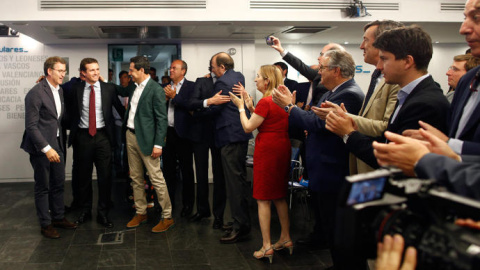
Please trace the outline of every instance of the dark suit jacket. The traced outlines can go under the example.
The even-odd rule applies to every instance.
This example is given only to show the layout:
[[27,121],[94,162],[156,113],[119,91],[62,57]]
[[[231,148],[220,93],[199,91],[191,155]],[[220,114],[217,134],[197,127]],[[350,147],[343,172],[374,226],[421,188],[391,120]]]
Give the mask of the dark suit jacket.
[[[463,110],[470,96],[470,84],[476,73],[480,70],[480,66],[471,70],[461,78],[457,86],[453,100],[450,109],[447,125],[449,125],[449,132],[448,134],[450,138],[454,138],[457,131],[460,120],[463,113]],[[480,155],[480,105],[478,103],[471,116],[468,120],[458,139],[464,141],[462,149],[462,154],[471,155]]]
[[320,84],[321,79],[321,75],[319,74],[317,70],[311,68],[299,59],[289,52],[283,57],[283,61],[284,60],[309,80],[311,81],[314,86],[312,96],[312,104],[317,104],[320,99],[328,90],[324,86]]
[[[61,102],[61,114],[59,118],[58,116],[53,94],[46,79],[44,79],[30,90],[25,97],[25,130],[20,147],[30,154],[40,154],[42,149],[48,145],[57,150],[60,149],[64,152],[64,135],[62,132],[62,121],[65,109],[64,102],[63,92],[62,88],[59,89],[59,93]],[[60,146],[57,139],[57,132],[60,131]]]
[[[305,111],[299,108],[292,108],[288,123],[308,131],[306,143],[306,162],[310,180],[309,186],[313,191],[329,193],[338,191],[345,178],[349,174],[348,163],[348,157],[349,153],[340,137],[325,128],[325,122],[319,118],[311,111]],[[362,105],[364,94],[360,88],[353,79],[347,81],[328,97],[328,100],[337,104],[344,103],[348,111],[352,113],[358,113]],[[329,92],[322,97],[317,106],[320,106],[321,102],[325,101]]]
[[214,136],[214,123],[212,117],[212,111],[208,108],[204,108],[203,105],[204,100],[214,96],[214,84],[212,78],[199,77],[195,82],[194,90],[190,98],[190,110],[193,111],[193,116],[194,120],[191,128],[192,134],[192,140],[196,142],[208,142],[213,140]]
[[[391,117],[386,130],[399,134],[408,129],[417,129],[420,127],[417,121],[421,120],[434,126],[443,132],[447,130],[446,123],[447,115],[450,105],[443,94],[443,91],[436,85],[431,76],[428,76],[416,86],[408,96],[393,122]],[[382,142],[386,141],[385,137],[373,138],[357,132],[351,135],[347,141],[347,147],[355,156],[374,168],[380,168],[373,153],[372,141],[376,140]],[[397,104],[395,108],[399,105]]]
[[[215,114],[215,133],[216,131],[215,141],[216,147],[222,147],[230,143],[243,142],[247,141],[253,137],[252,134],[245,133],[241,124],[238,109],[231,101],[221,105],[213,105],[211,109]],[[231,69],[225,72],[221,77],[217,79],[214,85],[214,94],[222,90],[222,95],[229,95],[229,92],[232,92],[232,88],[234,84],[238,84],[239,82],[243,85],[245,85],[244,75]],[[248,111],[246,116],[249,116]]]
[[[158,83],[151,79],[150,79],[146,85],[138,102],[134,120],[136,138],[143,155],[151,155],[154,145],[165,146],[165,139],[168,125],[167,118],[165,96],[164,90]],[[132,96],[136,88],[136,85],[132,83],[128,87],[124,88],[120,86],[116,85],[117,94],[124,97],[129,97],[129,101],[127,109],[125,113],[123,128],[125,131],[128,118]]]
[[[467,158],[462,155],[463,162],[458,162],[450,158],[436,154],[430,153],[421,158],[418,162],[415,168],[415,171],[418,177],[422,179],[435,179],[439,183],[445,186],[454,193],[475,199],[480,201],[480,157],[476,156],[471,158]],[[469,162],[465,160],[470,159]]]
[[188,139],[192,139],[192,134],[191,127],[193,123],[193,118],[189,111],[190,102],[190,98],[194,90],[195,83],[186,79],[185,79],[183,83],[179,93],[170,101],[175,105],[174,116],[174,126],[177,133],[179,137]]
[[296,91],[294,90],[298,90],[297,88],[298,82],[294,80],[288,79],[290,78],[285,78],[284,83],[284,84],[290,91],[291,92]]
[[[120,116],[124,115],[125,110],[117,96],[115,88],[112,84],[100,82],[102,109],[105,125],[105,129],[112,147],[114,145],[115,119],[112,112],[112,106],[114,106]],[[76,134],[79,128],[80,121],[83,104],[83,98],[86,81],[81,83],[72,85],[72,90],[67,99],[67,111],[70,129],[70,134],[68,142],[69,147],[75,140]]]

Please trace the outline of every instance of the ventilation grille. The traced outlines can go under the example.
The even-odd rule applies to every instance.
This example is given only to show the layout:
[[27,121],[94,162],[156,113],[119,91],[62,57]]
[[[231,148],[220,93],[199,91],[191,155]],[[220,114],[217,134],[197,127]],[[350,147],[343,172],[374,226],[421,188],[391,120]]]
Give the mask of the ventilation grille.
[[[308,0],[298,1],[276,0],[250,0],[250,8],[253,9],[341,9],[346,8],[352,4],[350,3],[341,3],[330,1]],[[399,2],[381,3],[370,3],[363,1],[364,6],[369,10],[388,10],[399,11]]]
[[206,9],[206,0],[191,0],[187,1],[175,0],[162,0],[164,1],[156,0],[79,0],[81,1],[71,0],[67,1],[63,0],[39,0],[41,9],[106,9],[129,8],[135,8],[142,9],[147,8],[170,9]]
[[465,4],[463,2],[461,3],[441,3],[441,11],[463,11],[464,9]]
[[295,26],[281,32],[284,34],[312,34],[321,32],[327,30],[331,28],[330,26],[310,27],[303,27]]

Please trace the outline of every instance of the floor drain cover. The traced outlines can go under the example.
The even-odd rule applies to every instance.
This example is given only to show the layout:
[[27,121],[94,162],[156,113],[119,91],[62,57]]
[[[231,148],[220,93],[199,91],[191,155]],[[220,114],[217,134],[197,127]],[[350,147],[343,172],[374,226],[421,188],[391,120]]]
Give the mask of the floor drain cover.
[[100,234],[97,242],[98,245],[109,244],[122,244],[123,242],[124,233],[122,232],[110,232],[106,233]]

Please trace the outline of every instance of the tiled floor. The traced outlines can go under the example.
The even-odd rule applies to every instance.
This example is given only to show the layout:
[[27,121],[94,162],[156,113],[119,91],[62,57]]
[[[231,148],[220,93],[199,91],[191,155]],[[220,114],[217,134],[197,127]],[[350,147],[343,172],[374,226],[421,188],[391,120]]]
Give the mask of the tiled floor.
[[[177,226],[165,233],[155,235],[149,231],[158,222],[159,214],[154,209],[150,210],[148,223],[132,230],[126,230],[125,226],[134,213],[131,205],[125,201],[125,180],[117,179],[114,184],[113,200],[115,205],[110,214],[115,226],[111,231],[124,231],[124,243],[114,245],[96,245],[99,235],[108,231],[93,221],[84,224],[75,230],[66,230],[60,229],[61,239],[54,240],[46,239],[41,235],[34,207],[33,183],[4,183],[0,185],[0,270],[41,269],[130,270],[167,269],[324,269],[331,265],[329,250],[310,250],[296,246],[293,255],[281,251],[275,253],[272,266],[265,260],[257,260],[252,257],[253,251],[261,247],[261,236],[259,227],[255,201],[251,199],[250,208],[252,223],[252,231],[248,240],[236,244],[226,245],[218,243],[223,232],[211,228],[213,218],[205,219],[198,223],[191,223],[174,212]],[[307,234],[312,225],[301,210],[299,202],[295,202],[291,217],[291,231],[294,240]],[[272,214],[272,239],[274,242],[280,230],[277,216]],[[65,201],[69,204],[71,200],[71,189],[70,182],[66,182]],[[76,213],[68,213],[67,218],[73,222],[76,217]],[[228,221],[229,213],[227,212],[225,221]]]

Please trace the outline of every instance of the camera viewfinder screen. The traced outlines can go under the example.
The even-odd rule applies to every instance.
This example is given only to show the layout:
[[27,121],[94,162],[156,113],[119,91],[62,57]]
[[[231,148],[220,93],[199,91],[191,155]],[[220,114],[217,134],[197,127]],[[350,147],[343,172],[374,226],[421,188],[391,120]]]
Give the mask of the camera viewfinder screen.
[[354,182],[351,187],[350,192],[347,199],[347,205],[353,205],[372,201],[380,199],[383,197],[383,192],[384,188],[387,178],[385,177],[379,177],[381,178],[369,179],[364,181]]

